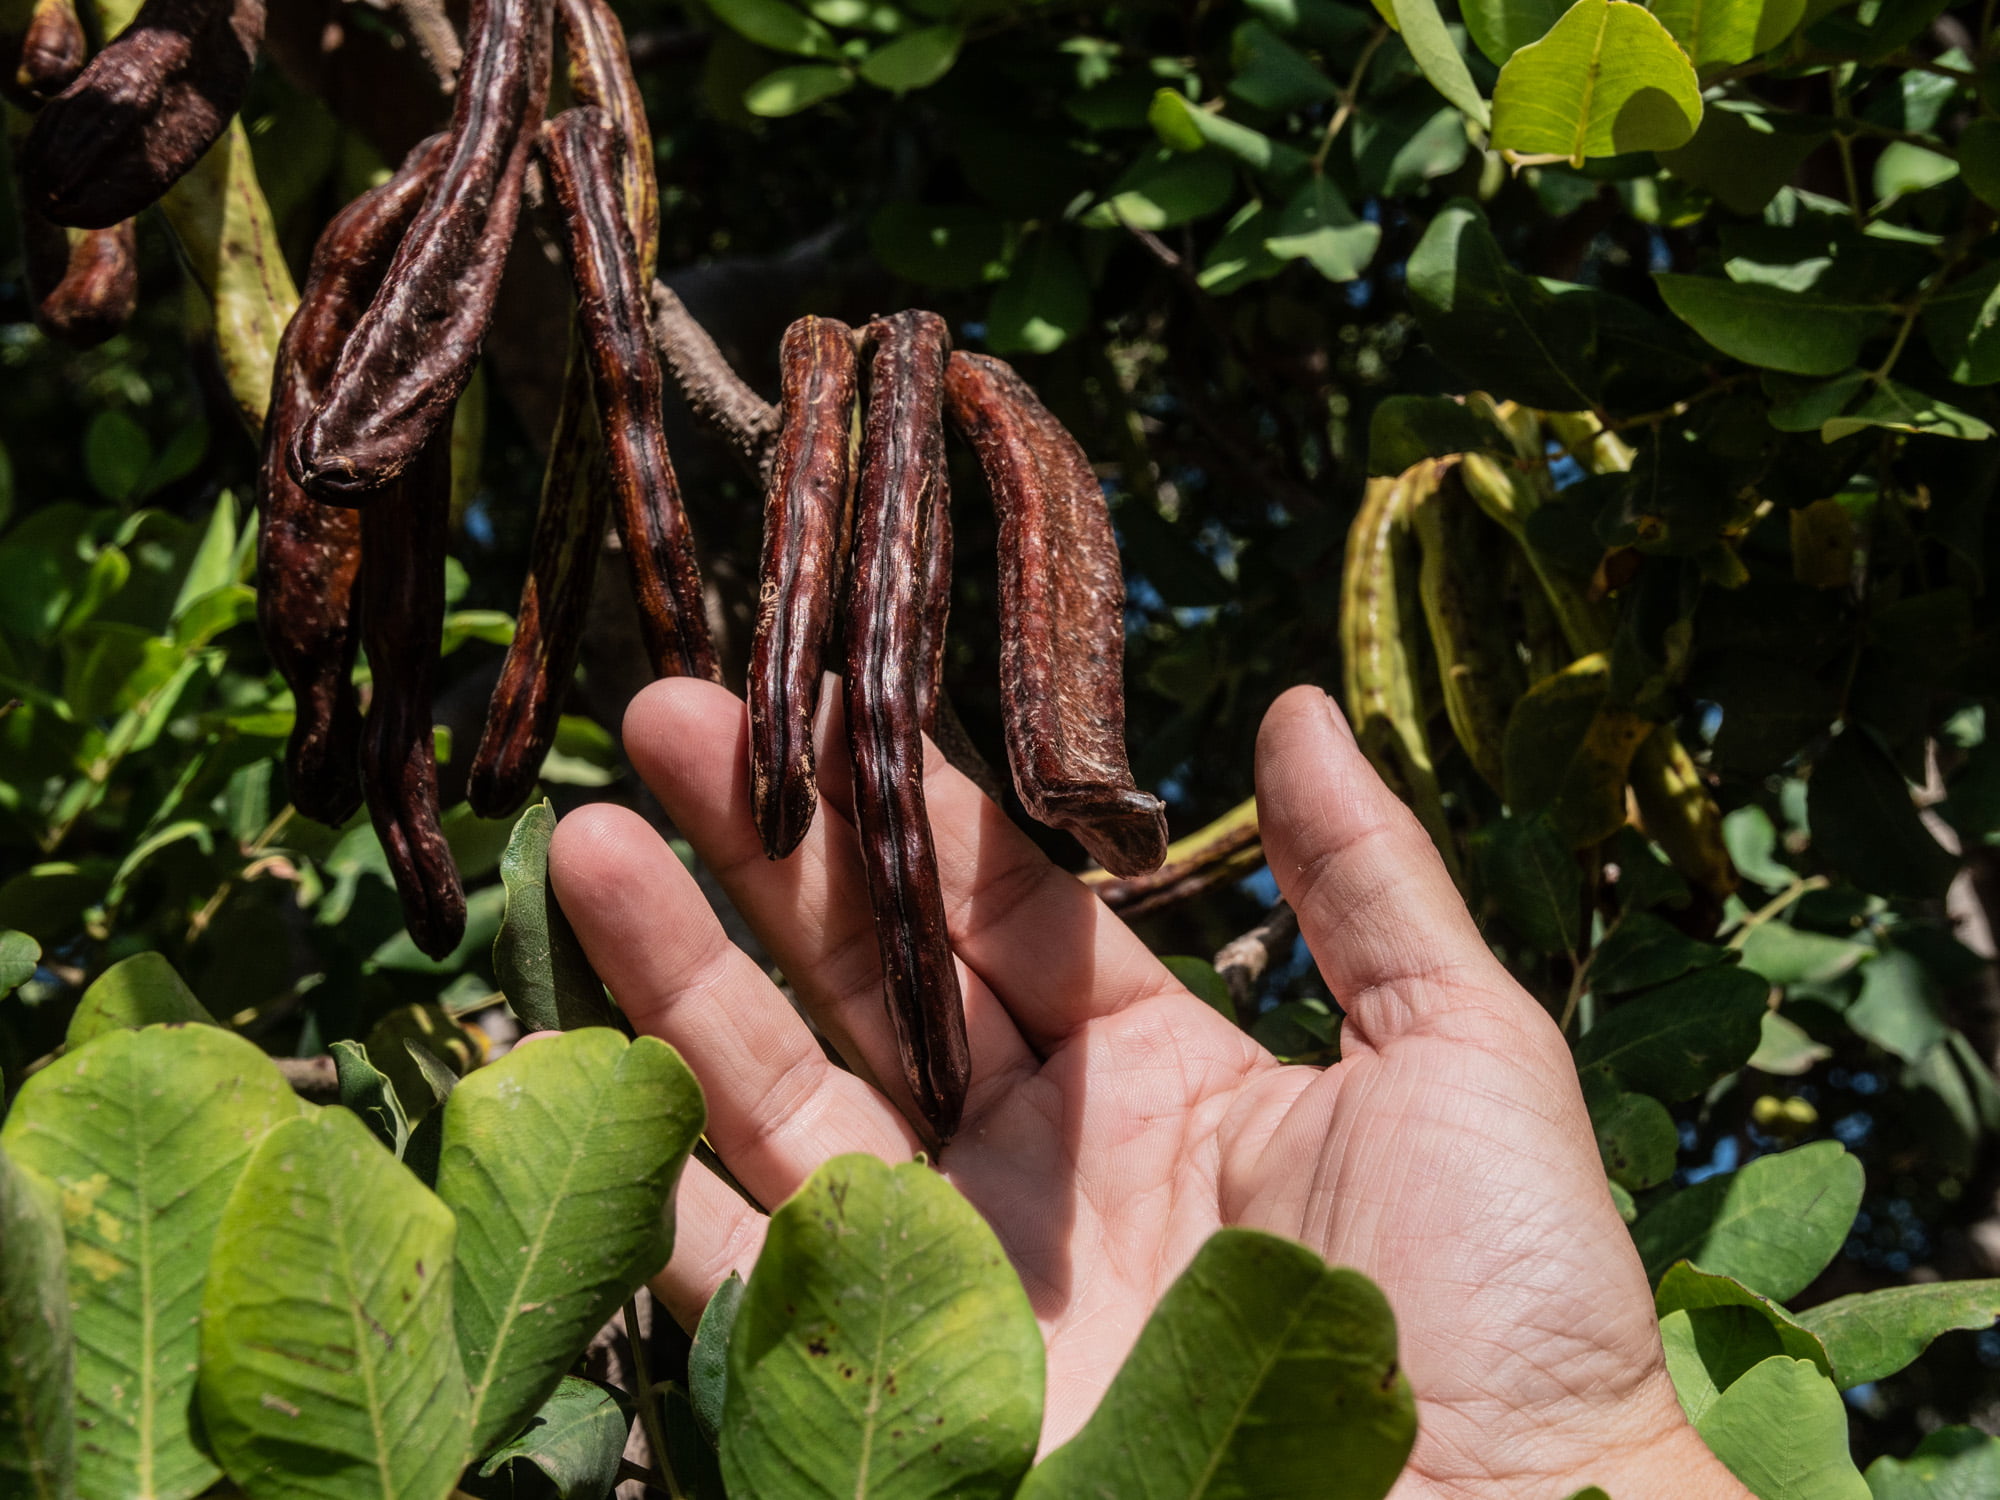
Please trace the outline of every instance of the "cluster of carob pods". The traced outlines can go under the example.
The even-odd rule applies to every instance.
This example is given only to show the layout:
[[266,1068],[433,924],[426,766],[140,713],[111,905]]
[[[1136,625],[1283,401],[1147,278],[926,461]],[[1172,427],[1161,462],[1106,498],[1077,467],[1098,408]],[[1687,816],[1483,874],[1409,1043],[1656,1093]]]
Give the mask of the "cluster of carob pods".
[[[440,825],[431,715],[448,542],[452,415],[480,354],[532,163],[544,174],[576,295],[576,330],[514,636],[471,767],[468,800],[485,817],[511,812],[531,791],[573,673],[607,512],[619,531],[654,672],[719,679],[691,535],[662,430],[663,366],[653,304],[677,302],[653,282],[658,212],[650,136],[618,21],[603,0],[473,0],[450,124],[325,227],[277,357],[259,471],[259,616],[273,657],[297,702],[287,770],[296,807],[335,825],[367,803],[419,948],[444,955],[464,933],[465,894]],[[892,1018],[910,1091],[941,1141],[957,1129],[971,1064],[923,789],[922,738],[937,714],[953,558],[943,431],[947,416],[978,453],[1000,514],[1002,664],[1008,755],[1021,801],[1039,821],[1068,829],[1115,875],[1154,869],[1166,852],[1162,805],[1133,784],[1123,743],[1123,579],[1101,489],[1078,445],[1012,369],[990,357],[952,351],[942,318],[911,310],[855,328],[808,316],[785,334],[780,407],[760,417],[752,455],[768,483],[760,603],[749,674],[752,806],[767,854],[782,859],[805,836],[817,805],[812,732],[823,666],[842,670],[854,803]],[[262,29],[262,0],[153,0],[88,66],[69,0],[34,0],[29,34],[1,38],[40,112],[17,153],[25,208],[48,224],[68,226],[65,286],[117,257],[130,306],[130,220],[215,143],[239,104]],[[557,27],[561,28],[571,105],[545,120]],[[352,679],[357,648],[366,645],[373,681],[365,714]]]

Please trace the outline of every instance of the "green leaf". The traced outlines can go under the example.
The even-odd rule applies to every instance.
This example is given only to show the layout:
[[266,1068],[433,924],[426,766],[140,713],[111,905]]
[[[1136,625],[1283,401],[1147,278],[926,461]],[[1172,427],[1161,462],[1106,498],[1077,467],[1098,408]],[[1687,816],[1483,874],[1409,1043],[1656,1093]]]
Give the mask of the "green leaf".
[[964,39],[963,31],[957,26],[946,25],[923,28],[906,34],[869,54],[859,65],[860,76],[874,86],[900,94],[930,87],[949,73],[957,58]]
[[1794,872],[1776,858],[1777,832],[1766,810],[1753,804],[1734,810],[1723,818],[1723,833],[1725,845],[1738,872],[1754,882],[1775,891],[1785,888],[1796,878]]
[[0,999],[32,978],[39,967],[42,946],[30,935],[16,930],[0,930]]
[[1427,183],[1457,171],[1471,150],[1464,118],[1457,110],[1414,91],[1388,109],[1363,111],[1351,128],[1351,146],[1358,195],[1364,198],[1376,196],[1404,197],[1420,192]]
[[1511,811],[1521,817],[1546,812],[1557,832],[1575,849],[1609,839],[1626,820],[1625,793],[1633,757],[1656,726],[1630,710],[1607,702],[1612,673],[1607,657],[1600,653],[1585,657],[1534,684],[1515,704],[1508,720],[1503,745],[1505,796]]
[[1600,1158],[1608,1178],[1632,1192],[1641,1192],[1669,1179],[1676,1168],[1679,1146],[1678,1130],[1664,1105],[1650,1095],[1620,1091],[1613,1084],[1609,1091],[1612,1096],[1601,1104],[1593,1102],[1590,1112]]
[[1946,1427],[1929,1433],[1906,1461],[1883,1455],[1870,1466],[1866,1476],[1873,1500],[1986,1500],[2000,1491],[2000,1439],[1969,1427]]
[[[1020,1283],[986,1221],[940,1176],[921,1161],[892,1168],[874,1157],[848,1154],[826,1163],[772,1217],[730,1338],[720,1460],[730,1494],[894,1500],[949,1494],[969,1500],[1012,1495],[1033,1457],[1041,1422],[1045,1359],[1042,1338]],[[802,1462],[801,1434],[811,1434],[810,1462]]]
[[1953,158],[1906,141],[1891,141],[1884,148],[1873,169],[1872,188],[1879,205],[1884,205],[1901,196],[1926,190],[1948,181],[1959,174],[1959,165]]
[[[1721,1390],[1763,1358],[1776,1353],[1808,1362],[1829,1378],[1834,1378],[1834,1367],[1821,1336],[1771,1298],[1763,1296],[1731,1277],[1707,1272],[1683,1261],[1672,1266],[1661,1279],[1655,1298],[1656,1310],[1663,1318],[1677,1310],[1691,1314],[1696,1340],[1712,1375],[1728,1374],[1715,1382]],[[1771,1343],[1765,1352],[1729,1371],[1724,1349],[1740,1349],[1752,1341],[1744,1335],[1744,1318],[1766,1330]]]
[[1051,353],[1088,326],[1091,308],[1090,288],[1082,265],[1066,244],[1052,233],[1038,235],[1030,252],[1016,265],[1011,275],[994,291],[987,322],[987,348],[996,353]]
[[472,1448],[477,1453],[518,1430],[550,1394],[605,1320],[646,1278],[663,1268],[673,1245],[673,1188],[703,1124],[701,1090],[674,1050],[651,1037],[628,1041],[616,1031],[591,1027],[520,1048],[459,1082],[445,1107],[437,1192],[459,1223],[454,1315],[471,1391]]
[[560,907],[548,879],[548,851],[557,820],[551,804],[546,801],[528,807],[516,823],[498,867],[506,894],[504,913],[492,948],[493,973],[511,1008],[528,1030],[570,1030],[586,1026],[619,1026],[620,1019]]
[[1845,415],[1831,417],[1820,426],[1823,440],[1830,443],[1872,427],[1912,433],[1947,437],[1965,441],[1983,441],[1994,433],[1989,424],[1942,400],[1892,380],[1880,380],[1863,404]]
[[1330,1500],[1378,1500],[1396,1480],[1415,1437],[1415,1409],[1407,1382],[1398,1369],[1394,1317],[1376,1285],[1352,1270],[1330,1268],[1306,1247],[1248,1229],[1223,1229],[1212,1236],[1164,1295],[1096,1410],[1077,1436],[1043,1460],[1020,1491],[1020,1500],[1089,1495],[1270,1497],[1318,1496]]
[[55,1188],[43,1178],[0,1151],[0,1485],[23,1500],[70,1500],[75,1493],[76,1435],[72,1381],[73,1353],[62,1218]]
[[329,1049],[335,1062],[340,1093],[339,1104],[355,1113],[387,1149],[400,1158],[405,1155],[410,1133],[409,1121],[392,1080],[373,1065],[362,1045],[351,1040],[335,1040]]
[[770,50],[801,55],[827,57],[835,55],[838,49],[831,35],[822,25],[783,0],[708,0],[710,7],[721,21],[746,39]]
[[1377,0],[1377,8],[1393,16],[1393,23],[1421,71],[1437,92],[1481,127],[1489,126],[1493,117],[1445,23],[1434,0]]
[[1260,175],[1280,180],[1293,178],[1310,166],[1310,159],[1303,152],[1219,114],[1197,107],[1176,89],[1164,88],[1157,90],[1147,116],[1161,142],[1178,152],[1195,152],[1211,146]]
[[62,1200],[74,1334],[78,1421],[89,1434],[77,1451],[80,1495],[137,1494],[180,1500],[204,1490],[220,1473],[194,1442],[189,1427],[198,1347],[197,1315],[218,1220],[243,1164],[267,1129],[298,1114],[298,1103],[271,1061],[250,1042],[213,1026],[159,1026],[108,1032],[27,1080],[0,1132],[0,1147],[53,1184]]
[[1786,1152],[1759,1158],[1734,1173],[1712,1177],[1662,1200],[1644,1213],[1631,1230],[1650,1276],[1657,1278],[1676,1261],[1687,1259],[1708,1272],[1731,1277],[1775,1301],[1785,1301],[1804,1289],[1839,1252],[1859,1207],[1863,1189],[1862,1165],[1837,1142],[1821,1141]]
[[1778,45],[1797,28],[1805,13],[1806,0],[1652,0],[1651,11],[1700,70],[1742,63]]
[[[1957,281],[1924,305],[1923,326],[1931,350],[1953,380],[1966,385],[1988,385],[2000,380],[2000,262],[1994,262]],[[2000,121],[1981,121],[1992,126],[2000,133]]]
[[1816,1041],[1798,1025],[1775,1011],[1767,1011],[1762,1019],[1759,1045],[1746,1066],[1754,1070],[1781,1076],[1802,1076],[1819,1063],[1832,1055],[1832,1049]]
[[878,210],[869,223],[869,241],[876,258],[894,274],[927,286],[970,287],[1004,276],[1008,226],[995,211],[975,205],[929,205],[895,201]]
[[1804,982],[1825,983],[1847,972],[1873,952],[1867,945],[1795,928],[1781,921],[1772,921],[1752,930],[1743,941],[1741,949],[1743,967],[1780,986]]
[[1849,1455],[1846,1409],[1834,1384],[1808,1362],[1775,1355],[1759,1364],[1721,1393],[1696,1426],[1705,1443],[1760,1500],[1870,1500],[1870,1491]]
[[1758,215],[1792,179],[1801,163],[1829,138],[1823,123],[1769,111],[1753,100],[1718,99],[1709,101],[1697,132],[1685,145],[1660,155],[1660,164],[1682,180],[1707,190],[1724,206],[1743,215]]
[[169,616],[171,621],[179,622],[194,604],[239,581],[237,560],[238,544],[238,512],[234,495],[224,490],[211,510],[200,540],[181,579]]
[[1937,1336],[1951,1330],[1986,1330],[2000,1318],[2000,1280],[1983,1279],[1907,1285],[1839,1297],[1798,1314],[1798,1321],[1821,1339],[1828,1350],[1838,1384],[1844,1389],[1882,1379],[1899,1372],[1917,1359]]
[[207,1438],[230,1476],[251,1500],[446,1500],[468,1456],[467,1391],[452,1327],[454,1225],[451,1213],[346,1110],[326,1109],[288,1121],[267,1135],[241,1175],[222,1215],[200,1319],[200,1410]]
[[1529,942],[1547,953],[1575,952],[1580,942],[1582,875],[1568,844],[1545,819],[1504,817],[1476,831],[1469,845],[1480,882],[1509,924]]
[[1868,735],[1851,724],[1815,762],[1808,786],[1807,806],[1814,854],[1866,891],[1892,897],[1941,898],[1955,873],[1959,860],[1941,847],[1924,826],[1902,774]]
[[1352,281],[1363,274],[1381,242],[1380,225],[1357,218],[1336,186],[1324,176],[1314,176],[1291,198],[1263,243],[1267,251],[1281,260],[1304,259],[1331,282]]
[[1227,983],[1209,960],[1193,955],[1171,955],[1161,957],[1161,964],[1197,998],[1234,1023],[1237,1018],[1234,1004]]
[[1503,67],[1495,87],[1492,112],[1492,148],[1563,157],[1578,165],[1586,158],[1679,147],[1693,136],[1702,116],[1701,94],[1693,66],[1657,18],[1629,0],[1576,0],[1544,38],[1517,50]]
[[689,1392],[691,1409],[705,1438],[713,1445],[720,1439],[728,1380],[728,1350],[747,1285],[733,1270],[710,1297],[697,1326],[689,1353]]
[[66,1037],[66,1046],[73,1051],[106,1032],[170,1023],[218,1025],[162,954],[150,951],[138,953],[107,968],[85,991],[71,1019]]
[[478,1470],[481,1477],[490,1477],[517,1461],[537,1468],[553,1486],[558,1500],[604,1500],[615,1485],[632,1418],[615,1391],[586,1379],[565,1375],[525,1427],[504,1445],[494,1450]]
[[1231,39],[1231,59],[1234,75],[1228,87],[1231,95],[1254,108],[1276,114],[1291,113],[1336,98],[1340,89],[1303,54],[1259,21],[1247,21],[1236,27]]
[[1117,228],[1125,225],[1154,232],[1205,217],[1225,207],[1236,191],[1236,178],[1227,161],[1218,153],[1201,152],[1188,155],[1163,147],[1138,159],[1113,185],[1104,201],[1091,208],[1080,220],[1086,228]]
[[1758,1046],[1767,990],[1764,980],[1734,967],[1708,967],[1624,1002],[1601,1018],[1576,1044],[1578,1067],[1606,1066],[1626,1087],[1672,1103],[1699,1095],[1718,1079],[1742,1067]]
[[94,488],[107,500],[118,502],[139,498],[138,490],[152,462],[152,446],[144,429],[131,417],[120,411],[104,410],[93,416],[84,436],[84,470]]
[[1950,1028],[1946,1019],[1940,987],[1917,956],[1905,950],[1890,947],[1861,966],[1859,993],[1842,1015],[1854,1032],[1907,1062],[1915,1062],[1947,1038]]
[[1740,283],[1716,277],[1661,273],[1654,278],[1668,308],[1716,348],[1747,363],[1794,374],[1822,376],[1838,374],[1857,362],[1864,341],[1884,324],[1882,305],[1844,300],[1812,293],[1788,291],[1768,284]]
[[2000,120],[1980,119],[1969,123],[1961,133],[1958,142],[1958,159],[1963,180],[1972,193],[1989,206],[2000,207]]
[[1468,31],[1475,45],[1496,66],[1503,65],[1521,48],[1540,40],[1561,18],[1566,8],[1566,0],[1466,0],[1460,7]]
[[1370,475],[1396,475],[1424,460],[1494,447],[1498,434],[1461,402],[1448,398],[1406,394],[1388,396],[1375,407],[1370,423],[1368,456]]
[[1253,198],[1237,210],[1211,247],[1196,278],[1201,289],[1220,296],[1244,286],[1279,274],[1286,264],[1267,250],[1264,240],[1277,215]]
[[1695,941],[1661,918],[1644,911],[1628,912],[1597,947],[1592,956],[1588,975],[1591,989],[1601,995],[1613,995],[1651,987],[1724,961],[1727,951],[1713,944]]

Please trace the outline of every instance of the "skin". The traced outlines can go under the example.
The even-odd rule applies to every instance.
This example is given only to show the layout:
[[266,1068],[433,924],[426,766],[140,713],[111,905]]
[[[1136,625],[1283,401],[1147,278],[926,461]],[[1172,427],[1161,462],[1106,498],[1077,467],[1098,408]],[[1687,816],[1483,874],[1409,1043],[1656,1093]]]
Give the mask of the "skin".
[[[1687,1426],[1667,1381],[1646,1278],[1608,1196],[1567,1046],[1546,1014],[1489,955],[1423,830],[1373,773],[1328,697],[1301,687],[1274,704],[1260,734],[1256,777],[1271,865],[1346,1016],[1341,1063],[1325,1070],[1282,1065],[1176,983],[1118,918],[1033,848],[994,805],[927,746],[926,791],[971,1038],[973,1078],[962,1127],[940,1167],[990,1221],[1024,1279],[1049,1344],[1046,1451],[1085,1421],[1163,1290],[1216,1227],[1239,1223],[1291,1236],[1377,1280],[1397,1313],[1402,1360],[1419,1403],[1419,1440],[1393,1497],[1563,1497],[1590,1483],[1623,1500],[1704,1500],[1747,1495]],[[750,820],[743,706],[720,687],[686,680],[656,683],[633,703],[625,743],[641,773],[795,986],[802,1006],[855,1071],[837,1068],[756,964],[731,945],[681,862],[635,813],[600,804],[563,820],[550,855],[555,889],[593,961],[636,1026],[679,1047],[708,1093],[710,1143],[758,1202],[779,1203],[829,1156],[856,1150],[905,1161],[919,1148],[880,996],[877,951],[851,824],[839,725],[822,723],[821,812],[793,859],[768,862]],[[679,1242],[655,1289],[686,1324],[729,1270],[751,1270],[766,1221],[715,1176],[690,1162],[681,1192]]]

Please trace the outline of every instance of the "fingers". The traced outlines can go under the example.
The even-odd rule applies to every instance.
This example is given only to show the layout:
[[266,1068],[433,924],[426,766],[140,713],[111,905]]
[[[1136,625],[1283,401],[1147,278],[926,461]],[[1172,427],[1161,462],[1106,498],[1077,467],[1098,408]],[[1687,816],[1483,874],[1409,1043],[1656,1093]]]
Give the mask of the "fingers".
[[668,1266],[651,1280],[650,1286],[682,1328],[693,1330],[714,1291],[732,1271],[748,1279],[763,1243],[769,1221],[700,1161],[688,1161],[678,1188],[674,1250]]
[[550,869],[555,892],[592,962],[637,1030],[669,1042],[681,1052],[704,1087],[708,1108],[707,1137],[746,1189],[766,1204],[786,1198],[827,1156],[859,1150],[892,1161],[908,1160],[920,1147],[913,1131],[878,1092],[828,1060],[800,1018],[758,968],[727,939],[692,878],[659,837],[634,812],[597,804],[563,819],[551,844]]
[[[677,678],[651,686],[636,699],[625,721],[628,753],[678,825],[695,844],[823,1026],[853,1034],[863,1054],[880,1053],[888,1034],[880,1000],[879,960],[854,831],[838,806],[823,801],[811,832],[791,858],[775,863],[763,858],[749,815],[743,710],[735,698],[706,683]],[[961,962],[980,982],[966,986],[977,1099],[980,1075],[1024,1062],[1017,1040],[1011,1052],[982,1010],[989,989],[1036,1050],[1045,1051],[1083,1021],[1172,987],[1171,981],[1143,945],[1077,881],[1051,864],[975,786],[926,744],[925,787],[951,937]],[[835,710],[832,734],[822,737],[821,786],[827,797],[845,801],[847,778]]]
[[1432,1004],[1450,983],[1455,1001],[1490,999],[1509,1007],[1529,1002],[1493,959],[1426,832],[1370,766],[1333,701],[1314,687],[1288,691],[1270,708],[1259,735],[1256,774],[1262,828],[1269,862],[1333,993],[1372,1042],[1411,1029],[1420,1015],[1435,1021]]

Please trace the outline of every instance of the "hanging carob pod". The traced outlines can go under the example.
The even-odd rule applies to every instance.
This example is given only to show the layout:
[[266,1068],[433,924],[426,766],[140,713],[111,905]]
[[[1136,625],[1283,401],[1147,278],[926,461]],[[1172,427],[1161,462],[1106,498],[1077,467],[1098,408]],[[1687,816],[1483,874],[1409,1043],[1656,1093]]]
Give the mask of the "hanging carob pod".
[[40,113],[22,151],[22,182],[27,203],[54,223],[80,228],[108,228],[155,202],[217,142],[242,102],[265,25],[265,0],[146,0],[132,21]]
[[445,606],[445,568],[451,489],[449,429],[439,431],[402,474],[361,512],[362,545],[358,585],[361,632],[372,675],[372,690],[361,741],[361,783],[371,818],[402,903],[406,926],[418,950],[437,960],[451,953],[465,934],[465,891],[441,825],[434,745],[434,693]]
[[612,483],[614,512],[634,586],[643,638],[656,676],[686,675],[720,681],[720,669],[708,628],[693,540],[664,436],[662,379],[632,238],[618,191],[617,139],[608,115],[592,106],[565,110],[543,127],[541,152],[562,221],[563,243],[577,300]]
[[1013,369],[996,358],[962,352],[951,355],[946,384],[952,421],[980,458],[999,515],[1000,611],[1004,711],[1010,765],[1022,803],[1039,822],[1068,830],[1115,876],[1135,876],[1159,867],[1167,849],[1164,809],[1159,799],[1137,788],[1126,760],[1123,684],[1124,590],[1117,548],[1100,485],[1079,445]]
[[942,428],[944,369],[950,340],[943,320],[930,312],[905,312],[875,321],[866,331],[874,347],[857,494],[847,631],[845,718],[853,771],[853,802],[884,976],[885,995],[906,1079],[919,1108],[943,1143],[957,1130],[970,1078],[969,1046],[923,788],[922,691],[943,633],[923,618],[929,595],[926,561],[948,499]]
[[398,476],[447,424],[481,350],[518,218],[525,172],[549,90],[552,0],[474,0],[444,158],[435,186],[407,233],[378,293],[349,340],[324,396],[289,450],[293,475],[308,492],[322,499],[352,503]]
[[87,39],[72,0],[0,0],[0,97],[31,113],[61,93],[84,67],[88,53]]
[[[7,135],[17,164],[15,197],[21,232],[25,283],[35,324],[46,336],[75,348],[95,347],[119,331],[135,311],[138,291],[136,237],[130,220],[99,230],[66,229],[52,222],[26,202],[19,191],[19,155],[31,123],[23,108],[32,108],[33,100],[21,108],[7,107]],[[74,11],[62,12],[74,23]]]
[[307,816],[337,827],[360,806],[359,749],[361,721],[352,675],[358,641],[354,595],[362,538],[358,512],[313,501],[292,480],[284,457],[291,439],[313,406],[436,175],[445,139],[440,135],[418,146],[389,181],[356,199],[329,223],[315,246],[301,301],[280,342],[263,438],[258,483],[258,615],[268,651],[294,696],[296,718],[285,756],[291,800]]
[[853,524],[855,422],[858,375],[854,330],[830,318],[807,317],[787,328],[781,352],[783,426],[779,429],[767,492],[758,610],[747,684],[752,811],[766,854],[774,860],[791,853],[809,829],[818,803],[812,735],[822,673],[833,634]]
[[[611,484],[583,328],[574,326],[531,546],[530,569],[517,606],[515,631],[488,707],[485,724],[470,770],[467,797],[474,810],[486,818],[506,815],[528,796],[558,729],[566,693],[578,661],[587,609],[596,576]],[[556,14],[567,51],[570,92],[578,102],[605,108],[623,147],[620,179],[642,287],[650,281],[657,254],[658,204],[650,132],[619,22],[604,0],[560,0]]]

